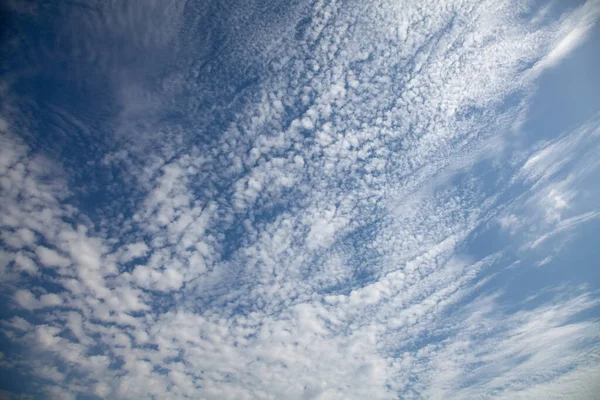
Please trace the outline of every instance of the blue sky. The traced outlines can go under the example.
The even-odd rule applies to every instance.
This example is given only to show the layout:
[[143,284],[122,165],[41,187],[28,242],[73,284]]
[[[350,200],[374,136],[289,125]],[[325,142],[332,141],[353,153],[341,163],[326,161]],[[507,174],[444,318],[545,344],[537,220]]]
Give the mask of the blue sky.
[[600,1],[421,1],[207,2],[176,1],[55,3],[9,1],[1,6],[3,19],[0,118],[0,371],[0,398],[15,399],[353,399],[594,398],[600,391],[599,251],[600,88]]

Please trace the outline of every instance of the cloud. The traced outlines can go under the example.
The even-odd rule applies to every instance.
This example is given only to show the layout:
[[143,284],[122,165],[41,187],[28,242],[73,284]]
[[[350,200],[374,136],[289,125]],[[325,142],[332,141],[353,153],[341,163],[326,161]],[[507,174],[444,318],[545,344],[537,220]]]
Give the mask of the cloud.
[[584,42],[600,16],[600,4],[596,1],[588,1],[565,19],[564,23],[559,31],[559,35],[554,45],[549,53],[537,63],[533,69],[534,73],[539,74],[544,70],[555,66],[565,59],[572,52]]
[[14,297],[15,302],[21,307],[30,311],[40,308],[53,307],[58,306],[62,304],[62,299],[59,295],[52,293],[40,295],[39,300],[33,293],[28,290],[24,289],[20,289],[15,292]]
[[56,251],[43,246],[38,246],[35,251],[38,258],[43,265],[50,267],[68,267],[71,263],[69,259],[62,256]]
[[588,201],[589,196],[597,190],[590,182],[600,166],[593,154],[600,144],[598,133],[600,133],[597,115],[581,126],[545,144],[523,161],[523,165],[511,179],[514,184],[523,183],[528,189],[513,202],[498,219],[501,227],[514,234],[523,235],[525,248],[534,248],[553,237],[560,237],[574,231],[579,224],[592,221],[598,216],[595,206]]
[[126,263],[133,260],[138,258],[143,257],[148,253],[149,249],[145,242],[139,242],[133,243],[128,245],[123,253],[120,258],[121,263]]
[[[539,307],[509,315],[504,314],[494,298],[482,299],[484,303],[474,304],[473,311],[479,310],[463,321],[471,327],[461,326],[457,331],[457,336],[438,345],[431,347],[429,356],[435,360],[427,374],[431,379],[427,393],[432,396],[452,395],[457,398],[471,398],[475,395],[484,395],[517,396],[526,388],[548,386],[577,360],[574,349],[584,344],[572,338],[577,337],[584,341],[584,337],[593,340],[590,332],[597,328],[593,322],[587,323],[568,322],[573,314],[593,306],[594,302],[585,296],[576,296],[559,305]],[[483,340],[476,340],[476,332],[481,332],[482,327],[488,332]],[[466,387],[459,386],[466,376],[473,384]],[[510,388],[503,392],[504,387]]]
[[[542,243],[577,231],[583,222],[592,222],[599,213],[586,195],[595,193],[590,181],[597,173],[598,119],[518,154],[499,147],[520,107],[507,104],[509,96],[527,96],[537,77],[523,66],[541,69],[555,65],[586,37],[597,5],[592,1],[568,12],[557,21],[519,2],[450,2],[443,8],[437,2],[348,4],[321,1],[271,13],[255,5],[226,6],[178,1],[118,7],[112,3],[93,10],[66,7],[78,23],[65,32],[59,15],[55,30],[73,46],[71,81],[107,100],[106,105],[50,107],[28,112],[33,96],[12,85],[0,124],[0,224],[2,228],[2,281],[11,305],[1,333],[19,348],[21,369],[36,381],[40,397],[165,398],[386,398],[531,396],[551,390],[566,394],[593,369],[598,322],[585,316],[599,301],[587,286],[536,297],[539,302],[513,297],[501,274],[543,248]],[[499,230],[510,232],[506,243],[482,245],[478,240]],[[24,37],[14,43],[38,55],[37,41]]]
[[595,396],[599,389],[597,379],[598,370],[597,367],[592,366],[579,368],[562,376],[551,382],[543,384],[539,384],[525,390],[518,392],[511,392],[503,394],[504,398],[533,399],[543,397],[551,399],[556,398],[590,399]]

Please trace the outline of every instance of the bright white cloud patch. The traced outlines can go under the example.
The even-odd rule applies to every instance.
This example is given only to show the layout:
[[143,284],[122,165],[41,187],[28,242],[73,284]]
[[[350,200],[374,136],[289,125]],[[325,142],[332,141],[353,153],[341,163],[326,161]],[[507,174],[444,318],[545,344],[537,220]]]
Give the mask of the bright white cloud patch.
[[598,366],[598,284],[587,269],[584,279],[569,275],[570,254],[576,251],[579,264],[591,262],[573,243],[598,222],[600,119],[598,114],[553,137],[523,123],[542,71],[559,67],[594,33],[599,8],[596,0],[565,8],[555,3],[468,1],[418,1],[354,3],[332,1],[225,5],[215,2],[112,2],[95,7],[7,5],[15,21],[4,59],[11,60],[2,90],[0,129],[0,273],[5,303],[0,331],[9,347],[0,356],[0,367],[36,384],[8,389],[44,398],[302,399],[485,398],[593,397]]

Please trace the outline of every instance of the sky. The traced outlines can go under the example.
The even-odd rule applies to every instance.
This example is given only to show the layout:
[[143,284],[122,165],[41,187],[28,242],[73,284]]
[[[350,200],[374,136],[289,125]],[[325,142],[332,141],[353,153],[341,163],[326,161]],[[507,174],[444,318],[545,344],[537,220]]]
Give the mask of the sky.
[[52,1],[5,0],[0,6],[0,381],[0,399],[594,399],[600,392],[600,157],[600,1],[545,0],[410,0]]

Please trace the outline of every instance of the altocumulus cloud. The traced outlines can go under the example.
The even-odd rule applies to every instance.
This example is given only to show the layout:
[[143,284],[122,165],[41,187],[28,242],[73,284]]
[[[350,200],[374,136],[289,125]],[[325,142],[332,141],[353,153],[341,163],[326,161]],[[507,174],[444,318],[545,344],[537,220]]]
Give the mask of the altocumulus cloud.
[[13,1],[1,5],[8,28],[3,35],[0,125],[0,282],[2,288],[0,369],[11,379],[0,380],[2,398],[308,399],[481,398],[593,398],[600,389],[595,378],[600,372],[597,274],[582,280],[566,279],[574,264],[590,264],[578,246],[591,227],[599,227],[600,113],[586,116],[568,129],[546,135],[528,121],[541,79],[564,64],[596,34],[600,3],[595,0],[568,5],[510,0],[390,1],[223,2],[174,0],[42,4]]

